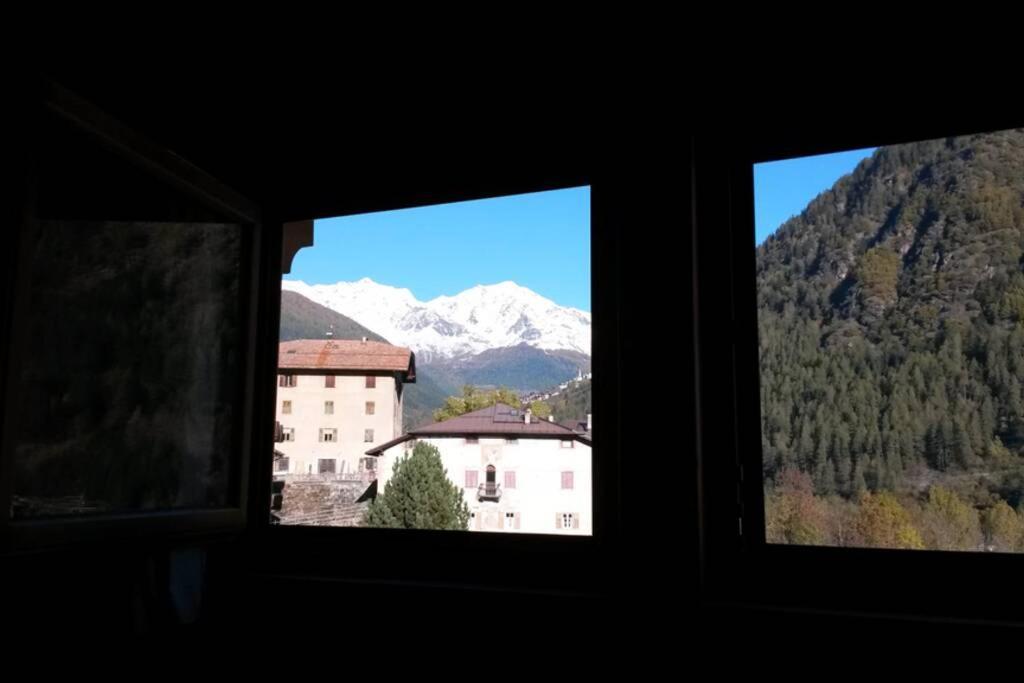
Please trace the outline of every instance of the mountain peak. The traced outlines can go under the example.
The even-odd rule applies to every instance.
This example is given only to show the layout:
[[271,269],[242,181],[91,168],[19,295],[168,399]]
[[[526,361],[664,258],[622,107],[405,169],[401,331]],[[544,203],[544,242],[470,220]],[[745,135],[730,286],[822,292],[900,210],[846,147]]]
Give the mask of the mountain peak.
[[511,280],[490,284],[480,284],[451,296],[441,296],[426,302],[418,300],[410,290],[378,283],[365,276],[356,282],[339,282],[333,285],[308,285],[300,281],[283,281],[283,288],[293,290],[377,332],[396,344],[407,346],[419,352],[447,357],[478,353],[488,349],[509,347],[524,343],[540,349],[568,349],[590,355],[590,315],[556,303]]

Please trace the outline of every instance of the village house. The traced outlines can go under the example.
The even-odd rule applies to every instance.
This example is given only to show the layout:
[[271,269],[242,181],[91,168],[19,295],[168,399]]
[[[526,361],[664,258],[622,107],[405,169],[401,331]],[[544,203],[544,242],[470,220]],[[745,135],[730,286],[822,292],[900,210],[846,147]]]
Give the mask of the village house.
[[501,403],[444,421],[419,427],[388,442],[366,450],[366,454],[378,458],[378,490],[383,491],[397,459],[410,452],[419,441],[437,446],[451,483],[463,489],[471,514],[470,529],[476,531],[590,535],[592,531],[591,440],[589,431],[578,431],[548,420],[538,420],[530,413]]
[[280,423],[280,442],[276,446],[282,455],[274,460],[274,476],[295,474],[332,476],[372,476],[376,459],[363,455],[367,449],[394,439],[401,433],[403,413],[403,386],[416,380],[414,354],[409,349],[364,339],[360,340],[298,340],[279,343],[278,382],[275,419]]

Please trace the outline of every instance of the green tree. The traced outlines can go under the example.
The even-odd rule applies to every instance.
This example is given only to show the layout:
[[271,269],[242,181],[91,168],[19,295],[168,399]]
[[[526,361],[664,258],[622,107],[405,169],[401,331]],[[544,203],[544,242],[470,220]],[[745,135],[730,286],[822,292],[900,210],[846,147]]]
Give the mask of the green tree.
[[435,446],[425,443],[418,443],[411,454],[401,457],[395,462],[392,475],[381,494],[371,503],[363,524],[370,527],[455,530],[468,530],[469,511],[461,489],[449,481],[438,450]]
[[434,411],[433,418],[438,422],[447,420],[460,415],[482,409],[498,403],[502,403],[516,407],[520,407],[520,401],[516,392],[511,389],[504,387],[488,391],[482,391],[471,385],[464,385],[461,396],[449,396],[442,407]]
[[542,401],[532,401],[529,406],[534,416],[540,419],[547,419],[552,413],[550,406]]

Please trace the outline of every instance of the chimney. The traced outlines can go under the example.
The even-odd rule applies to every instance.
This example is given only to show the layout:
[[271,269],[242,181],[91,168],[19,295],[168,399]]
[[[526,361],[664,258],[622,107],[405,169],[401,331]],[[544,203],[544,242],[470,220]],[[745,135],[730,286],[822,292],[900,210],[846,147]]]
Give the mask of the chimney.
[[592,414],[588,413],[587,416],[587,430],[588,432],[592,431]]
[[333,338],[334,331],[333,330],[334,327],[332,323],[329,330],[326,333],[326,338],[329,340]]
[[368,339],[365,335],[361,339],[361,341],[364,345],[368,340]]
[[524,420],[527,425],[531,424],[532,410],[529,408],[527,408],[524,415]]

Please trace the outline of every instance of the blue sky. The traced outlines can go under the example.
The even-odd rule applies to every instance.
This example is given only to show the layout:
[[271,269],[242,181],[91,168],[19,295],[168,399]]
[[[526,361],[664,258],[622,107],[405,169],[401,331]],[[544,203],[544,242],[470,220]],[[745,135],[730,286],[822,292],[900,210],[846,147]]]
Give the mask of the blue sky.
[[511,280],[563,305],[590,311],[590,187],[560,190],[318,220],[314,224],[314,246],[300,250],[293,261],[291,273],[284,278],[313,284],[332,284],[339,281],[352,281],[367,277],[379,283],[410,289],[418,299],[425,301],[440,295],[453,295],[473,286]]
[[871,155],[876,148],[866,148],[857,150],[756,164],[754,168],[755,208],[755,226],[756,244],[759,244],[789,218],[800,213],[812,199],[825,190],[829,189],[840,177],[853,171],[859,161]]

